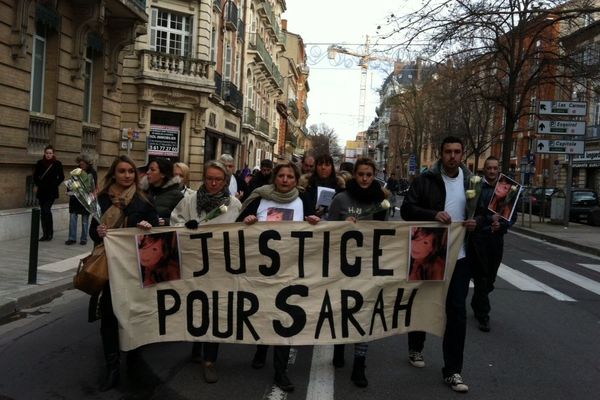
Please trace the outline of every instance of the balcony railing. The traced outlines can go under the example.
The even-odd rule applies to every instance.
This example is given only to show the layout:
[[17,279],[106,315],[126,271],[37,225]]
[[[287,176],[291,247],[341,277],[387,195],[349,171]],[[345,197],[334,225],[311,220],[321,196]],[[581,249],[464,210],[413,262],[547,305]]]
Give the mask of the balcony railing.
[[279,132],[278,128],[274,127],[272,127],[272,133],[271,137],[273,140],[277,140],[278,138]]
[[133,0],[133,2],[137,5],[143,10],[147,9],[146,8],[146,0]]
[[240,40],[242,42],[244,41],[245,31],[245,25],[241,19],[239,19],[238,22],[237,34],[238,40]]
[[82,126],[82,135],[81,152],[90,155],[91,159],[95,159],[97,154],[97,141],[98,135],[102,128],[98,125],[83,123]]
[[218,11],[220,12],[221,10],[221,1],[223,0],[213,0],[213,8],[214,8]]
[[243,118],[244,124],[247,124],[253,127],[255,126],[256,122],[256,114],[254,109],[250,107],[245,107],[244,110],[244,114]]
[[256,47],[268,71],[272,73],[273,62],[271,57],[267,50],[263,40],[257,34],[256,39]]
[[309,115],[309,108],[305,101],[303,104],[303,109],[306,117],[307,116]]
[[288,111],[290,111],[296,120],[298,117],[299,112],[296,100],[292,99],[291,99],[289,100],[288,101]]
[[273,64],[272,73],[272,75],[276,83],[279,87],[279,88],[283,89],[283,78],[276,64]]
[[233,82],[229,81],[223,81],[223,98],[225,102],[230,104],[236,109],[242,111],[243,103],[243,97],[237,87]]
[[229,1],[226,6],[225,19],[225,25],[226,29],[233,31],[237,30],[238,20],[238,10],[237,6],[233,1]]
[[28,144],[27,148],[29,154],[43,154],[45,146],[50,143],[50,134],[52,125],[54,122],[54,116],[35,112],[31,112],[29,121]]
[[169,73],[186,77],[199,78],[208,78],[210,62],[211,61],[170,54],[147,50],[143,50],[143,55],[142,66],[143,70],[150,70]]
[[257,117],[257,124],[256,128],[266,136],[270,135],[269,134],[269,125],[268,121],[264,118],[260,117]]
[[214,73],[215,91],[215,95],[216,95],[221,98],[223,97],[223,82],[221,74],[215,71]]

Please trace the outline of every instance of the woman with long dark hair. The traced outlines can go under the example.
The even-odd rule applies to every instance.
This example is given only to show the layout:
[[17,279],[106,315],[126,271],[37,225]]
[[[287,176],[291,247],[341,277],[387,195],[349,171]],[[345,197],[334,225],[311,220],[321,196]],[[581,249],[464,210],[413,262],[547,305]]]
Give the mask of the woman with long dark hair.
[[59,196],[58,187],[65,180],[62,163],[55,158],[54,149],[51,145],[47,145],[44,149],[44,155],[42,159],[37,162],[34,170],[33,179],[37,189],[36,196],[38,198],[41,211],[42,236],[38,241],[50,241],[53,237],[53,218],[51,208],[54,202]]
[[332,197],[345,189],[345,182],[342,178],[337,176],[333,162],[333,158],[328,154],[321,154],[315,160],[315,171],[306,178],[306,175],[301,178],[300,186],[305,187],[306,196],[308,200],[315,209],[315,215],[327,220],[326,216]]
[[447,229],[443,228],[413,227],[411,234],[411,245],[409,275],[408,280],[443,280],[445,272],[446,251]]
[[[100,225],[96,220],[92,220],[90,228],[90,236],[96,245],[101,244],[109,229],[129,227],[137,227],[148,231],[153,226],[158,226],[158,216],[153,204],[139,188],[137,170],[134,162],[128,156],[122,155],[115,159],[104,178],[102,187],[98,194],[98,201],[102,214]],[[109,282],[103,289],[100,295],[92,296],[90,310],[99,310],[101,322],[101,334],[107,370],[106,375],[100,387],[100,391],[106,391],[117,385],[120,377],[120,354],[119,345],[118,322],[113,310]],[[98,318],[95,314],[89,316],[92,320]]]
[[174,175],[173,163],[169,160],[164,158],[157,158],[149,162],[147,171],[145,177],[142,179],[141,188],[147,191],[147,194],[154,204],[159,216],[159,222],[161,226],[170,224],[170,217],[171,213],[184,196],[180,187],[181,180],[179,176]]

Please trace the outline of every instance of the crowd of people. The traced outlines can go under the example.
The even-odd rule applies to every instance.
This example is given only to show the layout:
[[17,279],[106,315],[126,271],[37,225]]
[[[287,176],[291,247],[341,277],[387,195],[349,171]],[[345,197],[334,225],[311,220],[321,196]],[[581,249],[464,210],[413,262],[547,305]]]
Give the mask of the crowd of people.
[[[157,226],[175,226],[196,229],[201,225],[239,222],[249,225],[261,221],[295,221],[316,224],[323,220],[336,221],[385,220],[394,215],[394,208],[373,213],[362,213],[403,191],[406,195],[399,211],[404,221],[436,221],[446,226],[455,221],[462,221],[468,232],[451,275],[446,277],[448,228],[412,227],[408,280],[450,280],[445,307],[447,320],[443,340],[443,379],[454,391],[465,392],[469,390],[462,377],[467,315],[466,304],[470,280],[474,279],[475,287],[471,304],[481,331],[490,332],[490,295],[502,257],[503,237],[513,221],[507,220],[505,211],[496,211],[488,206],[498,179],[498,160],[492,156],[485,161],[482,188],[474,218],[468,218],[466,193],[472,174],[462,163],[464,148],[459,138],[447,137],[441,144],[441,157],[435,165],[415,178],[409,186],[391,174],[385,189],[376,179],[377,168],[372,159],[364,158],[336,170],[333,159],[329,154],[307,155],[297,165],[290,161],[274,163],[267,159],[261,161],[260,168],[251,173],[247,166],[237,171],[234,158],[227,154],[205,164],[201,185],[196,189],[190,187],[190,168],[182,162],[173,163],[166,158],[156,158],[140,169],[128,156],[119,156],[113,162],[98,188],[98,199],[102,213],[101,221],[91,220],[89,235],[96,245],[101,244],[109,229],[135,227],[145,231]],[[142,235],[137,239],[143,287],[179,278],[179,261],[173,237]],[[100,320],[100,329],[106,365],[106,375],[100,387],[102,391],[116,387],[120,378],[120,358],[118,324],[112,307],[109,282],[100,294],[90,298],[90,321]],[[53,234],[50,207],[58,195],[58,187],[64,178],[60,162],[55,158],[53,149],[49,145],[36,167],[34,177],[42,210],[43,240],[51,240]],[[191,351],[192,360],[203,364],[204,378],[209,384],[219,381],[216,366],[219,344],[206,342],[194,342]],[[290,350],[290,346],[273,346],[274,383],[285,392],[295,388],[286,372]],[[368,342],[354,344],[351,380],[358,387],[369,386],[365,372]],[[425,332],[408,332],[408,361],[413,367],[424,368]],[[85,244],[89,216],[75,204],[70,205],[71,221],[67,244],[77,243],[77,215],[83,215],[80,243]],[[268,346],[259,345],[251,362],[252,367],[258,369],[265,365]],[[335,345],[332,363],[337,369],[344,366],[344,345]],[[79,167],[96,177],[91,160],[84,155],[77,158]],[[228,207],[226,212],[214,218],[205,218],[211,211],[222,206]],[[127,356],[134,359],[135,349]]]

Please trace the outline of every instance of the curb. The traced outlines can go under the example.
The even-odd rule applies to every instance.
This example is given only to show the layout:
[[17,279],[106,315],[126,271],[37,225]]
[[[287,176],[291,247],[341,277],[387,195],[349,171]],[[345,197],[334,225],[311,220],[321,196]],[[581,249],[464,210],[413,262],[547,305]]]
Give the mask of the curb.
[[600,249],[592,247],[579,244],[575,242],[562,239],[558,238],[554,236],[544,234],[534,230],[516,226],[516,224],[509,229],[519,233],[528,235],[548,242],[577,250],[596,256],[600,256]]
[[0,320],[10,316],[24,309],[38,305],[49,303],[55,298],[61,295],[62,292],[66,290],[73,289],[73,284],[72,277],[62,278],[62,279],[40,285],[33,285],[19,293],[14,297],[9,297],[5,299],[6,301],[0,304]]

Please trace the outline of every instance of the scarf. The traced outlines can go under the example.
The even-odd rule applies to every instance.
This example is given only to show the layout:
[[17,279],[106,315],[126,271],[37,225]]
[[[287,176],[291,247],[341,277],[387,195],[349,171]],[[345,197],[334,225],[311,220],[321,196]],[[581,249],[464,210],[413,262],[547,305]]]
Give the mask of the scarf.
[[54,156],[50,159],[49,160],[44,156],[41,161],[44,168],[48,169],[55,161],[56,163],[56,157]]
[[125,220],[124,209],[129,205],[136,193],[136,185],[134,184],[125,190],[119,193],[116,188],[116,185],[112,184],[107,191],[112,203],[112,206],[108,208],[101,218],[102,223],[106,224],[110,228],[118,228],[123,227],[126,221]]
[[222,205],[228,206],[230,204],[231,198],[229,191],[226,186],[223,191],[213,195],[209,193],[203,184],[197,192],[197,202],[196,207],[198,215],[201,215],[203,210],[206,214],[207,213],[218,207]]
[[248,207],[248,205],[258,198],[274,201],[280,203],[290,203],[297,199],[299,195],[298,189],[294,188],[290,191],[286,193],[283,193],[276,191],[275,186],[276,185],[270,184],[256,188],[243,203],[241,208],[240,213]]
[[364,189],[358,185],[355,179],[351,179],[347,184],[346,189],[351,197],[360,203],[368,204],[375,203],[379,204],[385,199],[385,195],[379,183],[375,179],[368,188]]

